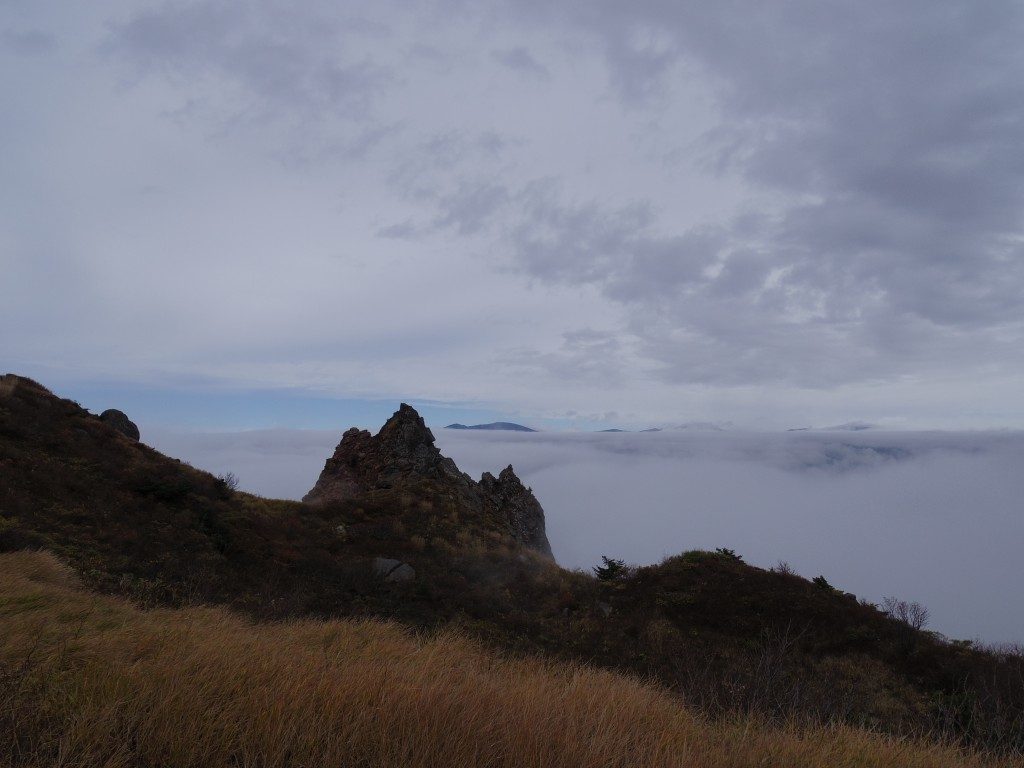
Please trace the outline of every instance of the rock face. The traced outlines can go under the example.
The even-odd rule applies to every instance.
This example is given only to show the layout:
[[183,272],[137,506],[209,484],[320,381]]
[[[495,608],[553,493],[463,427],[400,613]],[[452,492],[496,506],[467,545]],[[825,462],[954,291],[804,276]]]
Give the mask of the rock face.
[[316,484],[302,500],[308,503],[323,503],[350,499],[372,490],[385,489],[412,482],[428,480],[439,484],[445,492],[459,498],[463,507],[500,519],[507,525],[507,533],[524,546],[551,557],[551,550],[546,536],[543,510],[530,490],[523,485],[509,465],[497,478],[486,472],[479,483],[460,471],[452,459],[444,456],[434,444],[435,437],[415,409],[403,403],[376,435],[354,428],[345,432],[332,457],[328,459]]
[[509,465],[495,478],[489,473],[484,473],[479,484],[487,503],[506,516],[515,538],[525,546],[551,557],[552,553],[546,535],[544,511],[530,489],[526,488]]
[[332,457],[328,460],[315,486],[303,498],[304,502],[338,501],[354,497],[369,490],[392,487],[394,483],[411,477],[444,481],[469,486],[473,480],[459,471],[453,460],[444,457],[434,445],[434,436],[416,411],[404,402],[398,410],[385,424],[375,437],[367,431],[353,428],[345,432]]
[[128,417],[124,412],[116,409],[108,409],[99,416],[100,420],[108,424],[126,436],[135,441],[140,440],[140,433],[138,428]]

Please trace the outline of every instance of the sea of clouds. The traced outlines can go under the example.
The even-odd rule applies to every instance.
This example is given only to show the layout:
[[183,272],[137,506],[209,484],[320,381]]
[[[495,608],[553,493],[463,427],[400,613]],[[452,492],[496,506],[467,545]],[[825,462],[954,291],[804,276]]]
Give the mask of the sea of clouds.
[[[998,642],[1024,642],[1024,432],[810,432],[768,433],[667,431],[658,433],[550,433],[468,432],[437,429],[437,445],[473,477],[511,465],[536,494],[546,512],[548,534],[557,560],[566,567],[588,569],[606,555],[645,565],[687,549],[729,547],[757,566],[770,567],[782,559],[805,577],[824,575],[832,584],[875,602],[888,595],[921,602],[931,610],[931,628],[952,637]],[[158,449],[216,473],[235,472],[243,488],[270,497],[299,498],[313,485],[341,432],[264,430],[213,434],[155,432],[146,437]]]

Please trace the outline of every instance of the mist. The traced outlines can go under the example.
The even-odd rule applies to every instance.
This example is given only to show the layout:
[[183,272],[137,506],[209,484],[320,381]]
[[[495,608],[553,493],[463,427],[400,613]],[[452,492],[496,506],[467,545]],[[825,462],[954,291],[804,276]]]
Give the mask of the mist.
[[[931,628],[951,637],[992,642],[1024,642],[1021,548],[1024,538],[1024,434],[1013,432],[798,432],[794,433],[678,432],[635,434],[459,432],[435,429],[438,447],[472,477],[512,464],[545,508],[548,533],[557,561],[565,567],[589,569],[605,555],[644,565],[685,550],[729,547],[751,564],[769,568],[782,560],[808,579],[823,574],[834,586],[875,602],[888,595],[921,602],[931,610]],[[242,488],[266,496],[298,499],[310,488],[340,437],[340,431],[265,430],[216,434],[154,432],[145,437],[154,447],[216,473],[231,471],[240,478]]]

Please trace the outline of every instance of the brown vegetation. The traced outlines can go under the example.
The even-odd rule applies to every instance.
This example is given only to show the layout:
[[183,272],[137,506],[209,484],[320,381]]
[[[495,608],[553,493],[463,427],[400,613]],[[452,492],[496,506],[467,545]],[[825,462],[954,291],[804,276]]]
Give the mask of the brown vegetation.
[[77,586],[71,571],[47,553],[13,553],[0,556],[0,676],[0,765],[25,767],[214,766],[510,766],[685,766],[888,767],[971,768],[985,765],[1018,768],[1023,762],[989,760],[946,746],[894,738],[841,726],[816,728],[776,727],[749,719],[707,720],[655,685],[574,664],[501,657],[450,631],[419,639],[395,625],[371,621],[298,621],[257,625],[217,607],[143,611],[120,599],[91,595]]

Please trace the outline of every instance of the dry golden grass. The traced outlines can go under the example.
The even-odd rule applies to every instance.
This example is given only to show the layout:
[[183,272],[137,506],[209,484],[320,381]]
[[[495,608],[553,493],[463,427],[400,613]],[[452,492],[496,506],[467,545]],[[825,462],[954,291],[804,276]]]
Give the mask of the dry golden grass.
[[689,711],[661,689],[616,674],[543,661],[504,659],[451,632],[420,640],[396,626],[378,622],[316,621],[255,625],[219,608],[142,611],[122,601],[81,591],[70,571],[46,553],[0,554],[0,657],[7,687],[0,694],[0,761],[1,765],[125,768],[132,766],[307,766],[466,766],[602,766],[772,766],[828,768],[887,766],[962,768],[985,765],[1021,766],[1021,762],[991,762],[947,747],[893,739],[844,727],[807,730],[776,728],[751,722],[710,722]]

